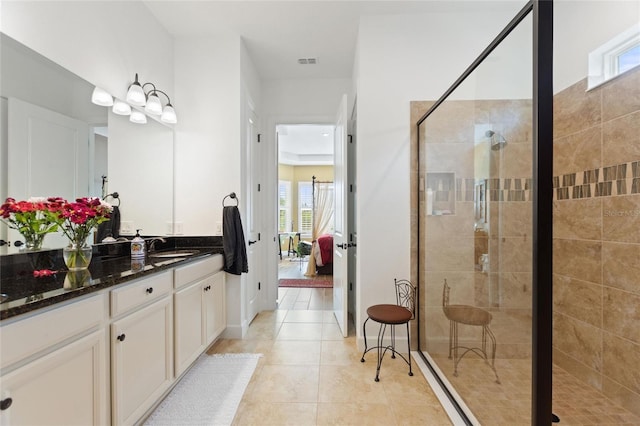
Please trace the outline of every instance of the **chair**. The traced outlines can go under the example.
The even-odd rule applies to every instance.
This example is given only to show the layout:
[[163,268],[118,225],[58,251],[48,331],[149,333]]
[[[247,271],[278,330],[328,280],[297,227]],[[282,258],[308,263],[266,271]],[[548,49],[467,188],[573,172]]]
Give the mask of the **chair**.
[[[484,309],[469,305],[453,305],[449,304],[450,288],[445,278],[443,288],[443,299],[442,303],[444,314],[450,323],[449,338],[449,359],[451,359],[453,352],[454,368],[454,376],[458,377],[458,365],[461,360],[467,353],[472,352],[485,359],[485,362],[490,366],[494,373],[496,378],[496,383],[501,384],[495,366],[496,339],[490,328],[492,317],[491,313]],[[482,333],[481,348],[474,347],[470,348],[458,345],[458,324],[482,327]],[[487,344],[487,335],[491,341],[491,363],[489,364],[486,348]],[[460,348],[465,352],[459,353]]]
[[[396,304],[381,304],[370,306],[367,310],[368,317],[363,324],[363,332],[365,344],[365,348],[360,362],[365,362],[365,354],[373,349],[377,349],[377,367],[375,381],[378,382],[381,365],[383,358],[387,351],[391,351],[391,358],[396,358],[396,354],[402,358],[409,366],[409,376],[413,376],[412,370],[409,321],[415,318],[415,305],[417,288],[407,280],[401,279],[402,280],[394,279],[396,294]],[[395,325],[406,324],[407,332],[408,354],[408,359],[395,349]],[[377,341],[377,345],[369,348],[367,345],[366,330],[366,324],[370,319],[380,324]],[[391,344],[384,346],[383,341],[387,325],[391,326]]]

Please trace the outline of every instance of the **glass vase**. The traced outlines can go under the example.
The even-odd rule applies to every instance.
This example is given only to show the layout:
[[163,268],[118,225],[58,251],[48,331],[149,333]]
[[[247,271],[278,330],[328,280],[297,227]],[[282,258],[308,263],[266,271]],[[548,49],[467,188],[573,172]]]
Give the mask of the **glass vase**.
[[89,270],[85,268],[86,269],[71,271],[67,272],[64,280],[63,287],[64,289],[71,290],[87,286],[91,284],[91,274]]
[[25,251],[34,251],[41,250],[44,238],[46,234],[32,234],[28,235],[22,235],[25,239],[25,243],[24,248]]
[[63,259],[69,271],[80,271],[88,268],[92,257],[92,247],[85,244],[80,245],[72,243],[63,249]]

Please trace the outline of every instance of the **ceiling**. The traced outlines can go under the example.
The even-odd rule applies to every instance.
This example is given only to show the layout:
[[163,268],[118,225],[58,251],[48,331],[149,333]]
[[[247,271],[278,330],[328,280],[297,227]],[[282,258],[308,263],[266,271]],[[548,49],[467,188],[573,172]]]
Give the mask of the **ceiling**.
[[[213,37],[221,35],[236,34],[241,36],[259,75],[262,80],[324,78],[352,78],[360,16],[370,15],[451,12],[459,10],[485,9],[508,1],[460,0],[369,1],[327,0],[306,1],[302,0],[270,1],[266,0],[249,1],[241,0],[225,1],[211,0],[189,1],[171,1],[149,0],[143,2],[158,21],[173,37]],[[317,135],[326,132],[316,126],[286,126],[291,136],[282,136],[280,143],[289,161],[313,160],[323,165],[329,150],[323,143],[326,138]],[[300,58],[314,58],[317,63],[313,65],[297,63]]]
[[[448,0],[380,1],[318,0],[314,1],[300,0],[271,1],[267,0],[248,1],[242,0],[220,1],[216,0],[178,1],[147,0],[143,2],[162,26],[175,37],[204,36],[213,36],[225,34],[238,34],[242,38],[262,80],[312,78],[351,78],[355,54],[359,20],[361,16],[370,15],[409,14],[435,12],[454,12],[458,10],[486,9],[510,1],[520,1],[524,4],[525,0],[486,1],[482,0]],[[317,65],[300,65],[297,61],[301,58],[317,58]]]
[[334,137],[333,139],[334,126],[330,125],[300,124],[293,125],[278,125],[276,129],[278,136],[278,164],[295,165],[333,165]]

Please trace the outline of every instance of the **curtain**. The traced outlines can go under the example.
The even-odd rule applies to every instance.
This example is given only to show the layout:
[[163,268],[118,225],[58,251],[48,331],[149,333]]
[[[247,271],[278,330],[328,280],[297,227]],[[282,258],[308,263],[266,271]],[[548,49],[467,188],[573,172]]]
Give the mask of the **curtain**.
[[315,276],[316,272],[315,251],[318,250],[317,245],[317,238],[325,233],[329,228],[330,222],[333,216],[334,203],[333,182],[314,182],[314,201],[312,236],[312,246],[309,260],[305,276]]

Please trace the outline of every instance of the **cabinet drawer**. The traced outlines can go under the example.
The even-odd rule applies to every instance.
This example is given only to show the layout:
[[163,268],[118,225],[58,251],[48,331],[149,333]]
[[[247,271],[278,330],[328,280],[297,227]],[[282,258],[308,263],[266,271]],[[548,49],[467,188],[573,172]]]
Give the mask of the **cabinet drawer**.
[[150,301],[155,300],[171,292],[173,284],[172,275],[170,271],[136,282],[111,291],[111,315],[116,316],[138,306],[140,306]]
[[174,278],[175,288],[179,288],[185,285],[203,278],[218,271],[222,270],[224,263],[223,255],[219,254],[216,254],[203,260],[179,267],[174,270]]
[[0,333],[2,337],[2,344],[0,348],[0,367],[3,368],[65,340],[72,337],[101,323],[106,318],[106,293],[68,304],[44,313],[9,324],[0,328]]

